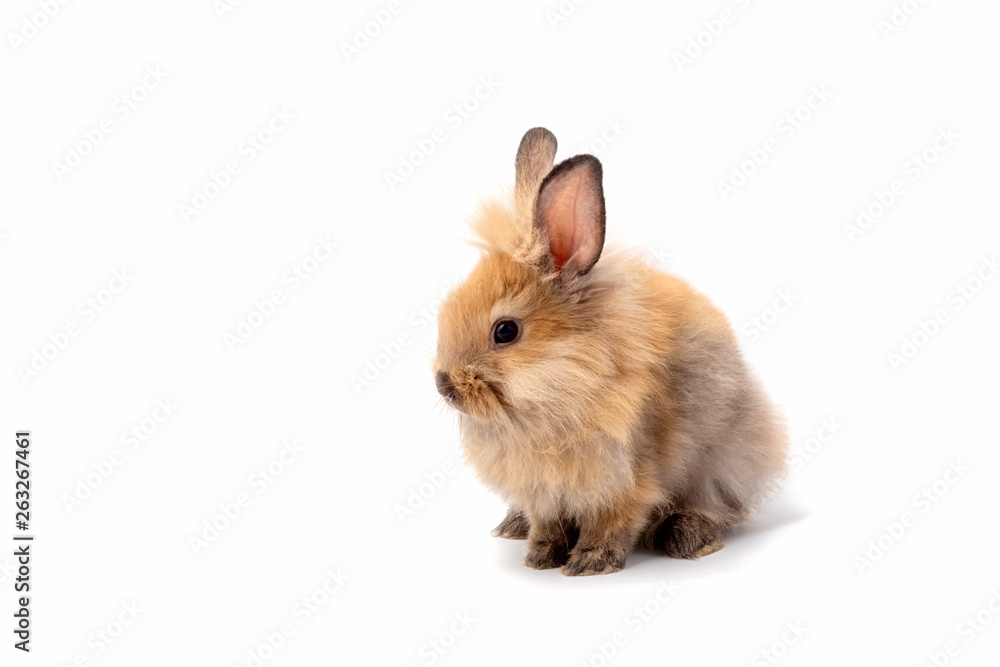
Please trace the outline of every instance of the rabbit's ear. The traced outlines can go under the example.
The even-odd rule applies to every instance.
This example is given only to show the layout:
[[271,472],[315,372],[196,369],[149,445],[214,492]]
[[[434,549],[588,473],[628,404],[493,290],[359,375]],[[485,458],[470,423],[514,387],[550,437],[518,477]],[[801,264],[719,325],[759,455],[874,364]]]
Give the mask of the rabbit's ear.
[[530,218],[539,185],[552,168],[557,148],[557,140],[550,131],[542,127],[537,127],[527,131],[522,138],[517,153],[515,163],[515,198],[519,212]]
[[602,165],[593,155],[585,154],[570,158],[560,163],[545,177],[540,186],[535,204],[534,222],[548,241],[549,254],[555,271],[566,277],[586,274],[599,259],[604,244],[606,218],[602,179]]

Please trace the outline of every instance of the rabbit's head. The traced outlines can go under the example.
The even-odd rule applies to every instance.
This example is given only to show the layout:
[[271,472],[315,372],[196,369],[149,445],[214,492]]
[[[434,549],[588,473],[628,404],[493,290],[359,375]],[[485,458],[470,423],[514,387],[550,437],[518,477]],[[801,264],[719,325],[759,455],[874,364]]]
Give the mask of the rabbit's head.
[[451,292],[439,312],[439,333],[435,366],[437,388],[449,404],[476,421],[510,424],[541,420],[586,422],[596,404],[609,402],[601,393],[621,354],[614,319],[607,317],[602,296],[611,282],[597,265],[605,240],[605,212],[601,164],[593,155],[578,155],[553,166],[556,138],[545,128],[535,128],[525,133],[517,153],[513,203],[491,202],[484,205],[473,223],[484,254],[465,282]]

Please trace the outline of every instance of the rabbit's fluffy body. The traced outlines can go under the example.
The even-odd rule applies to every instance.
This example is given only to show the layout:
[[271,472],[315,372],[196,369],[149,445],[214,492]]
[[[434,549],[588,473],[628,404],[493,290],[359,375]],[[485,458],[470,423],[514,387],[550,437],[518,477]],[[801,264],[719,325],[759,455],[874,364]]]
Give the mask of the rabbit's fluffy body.
[[[696,558],[721,548],[723,531],[745,520],[784,472],[785,436],[782,421],[744,364],[728,320],[704,296],[676,277],[654,270],[639,258],[620,251],[602,254],[604,214],[599,162],[587,155],[551,168],[556,142],[547,131],[535,129],[522,139],[513,207],[499,202],[485,203],[474,223],[484,254],[466,281],[449,295],[439,313],[438,388],[457,409],[466,458],[482,480],[510,503],[511,513],[496,531],[502,536],[530,539],[526,565],[541,568],[562,566],[565,574],[600,574],[621,569],[629,552],[637,546],[662,549],[675,556]],[[498,321],[516,321],[520,331],[516,342],[501,346],[490,342]]]

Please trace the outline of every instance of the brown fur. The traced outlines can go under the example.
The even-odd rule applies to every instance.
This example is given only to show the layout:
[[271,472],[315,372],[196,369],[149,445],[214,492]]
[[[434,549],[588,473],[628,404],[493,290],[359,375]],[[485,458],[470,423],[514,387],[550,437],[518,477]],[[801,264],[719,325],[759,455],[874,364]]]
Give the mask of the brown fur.
[[[514,207],[493,201],[484,205],[474,224],[484,252],[480,262],[440,308],[436,369],[441,390],[457,410],[467,460],[482,480],[516,507],[495,532],[504,537],[523,537],[525,518],[528,525],[528,566],[540,568],[562,566],[565,575],[598,574],[621,570],[628,553],[637,546],[664,550],[673,557],[696,558],[721,548],[724,531],[746,520],[784,472],[786,437],[782,421],[744,364],[728,320],[703,296],[681,279],[654,270],[637,258],[620,252],[605,253],[592,268],[573,259],[561,273],[552,262],[544,216],[525,202],[525,191],[537,191],[555,152],[555,138],[538,128],[527,133],[518,154]],[[515,318],[522,323],[520,339],[499,350],[491,345],[494,322]],[[603,244],[603,199],[600,195],[600,228],[580,227]],[[577,197],[593,197],[587,181]]]
[[530,525],[528,518],[522,511],[512,508],[510,508],[506,517],[492,532],[493,536],[509,539],[527,539],[529,531]]

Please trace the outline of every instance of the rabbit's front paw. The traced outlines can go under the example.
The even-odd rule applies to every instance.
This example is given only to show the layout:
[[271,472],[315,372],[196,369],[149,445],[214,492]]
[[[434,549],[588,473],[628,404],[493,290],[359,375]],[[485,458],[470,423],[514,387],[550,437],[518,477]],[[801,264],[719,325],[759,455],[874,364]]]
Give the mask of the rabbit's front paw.
[[510,509],[506,517],[492,532],[493,536],[509,539],[527,539],[529,533],[530,525],[528,518],[523,512],[514,509]]
[[534,541],[529,544],[529,549],[524,561],[526,566],[536,569],[549,569],[564,566],[569,558],[569,552],[567,546],[564,542],[548,541]]
[[584,548],[575,548],[570,555],[568,562],[562,569],[562,574],[570,576],[579,576],[608,574],[620,571],[624,568],[627,554],[624,550],[610,547],[595,546]]

